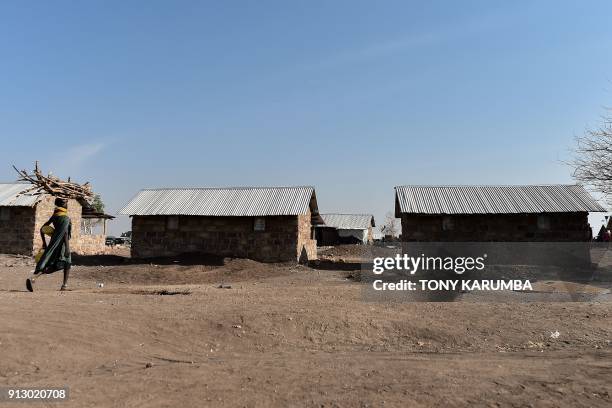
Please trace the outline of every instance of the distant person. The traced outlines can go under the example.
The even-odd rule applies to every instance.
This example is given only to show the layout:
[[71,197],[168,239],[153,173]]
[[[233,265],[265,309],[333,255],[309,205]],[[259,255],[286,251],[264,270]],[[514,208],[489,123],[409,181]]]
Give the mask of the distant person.
[[[68,204],[66,199],[57,198],[55,201],[55,209],[53,215],[41,228],[40,232],[42,240],[44,252],[37,262],[33,276],[26,280],[26,286],[28,291],[32,292],[35,279],[42,274],[49,274],[60,270],[64,270],[63,283],[60,289],[62,291],[67,290],[68,286],[68,279],[71,266],[70,237],[71,239],[71,221],[67,214],[67,208]],[[49,227],[53,223],[53,231],[51,235],[50,242],[47,244],[44,230]]]
[[611,242],[612,240],[612,235],[611,231],[606,229],[603,235],[603,242]]

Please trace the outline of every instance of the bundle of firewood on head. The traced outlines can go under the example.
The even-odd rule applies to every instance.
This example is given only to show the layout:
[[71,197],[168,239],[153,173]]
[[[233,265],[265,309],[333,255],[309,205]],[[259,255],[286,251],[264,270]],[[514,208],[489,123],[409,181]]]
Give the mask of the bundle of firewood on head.
[[75,199],[79,201],[84,201],[89,202],[94,199],[94,194],[89,183],[81,184],[71,182],[69,177],[66,182],[50,174],[45,177],[40,170],[36,161],[33,174],[29,174],[26,170],[18,170],[14,165],[13,167],[20,176],[19,181],[23,181],[32,184],[32,187],[20,194],[33,194],[31,195],[48,194],[59,198],[70,199]]

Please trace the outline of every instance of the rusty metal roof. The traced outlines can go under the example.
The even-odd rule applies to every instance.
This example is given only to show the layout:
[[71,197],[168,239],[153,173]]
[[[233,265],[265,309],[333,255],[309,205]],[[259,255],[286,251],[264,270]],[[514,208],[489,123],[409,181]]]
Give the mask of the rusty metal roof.
[[37,204],[40,199],[40,195],[20,194],[32,187],[30,184],[22,183],[0,183],[0,206],[26,206],[31,207]]
[[327,214],[320,214],[326,226],[341,229],[366,229],[371,226],[375,226],[373,214],[345,214],[329,213]]
[[209,216],[257,216],[296,215],[305,214],[310,209],[314,216],[318,217],[318,210],[314,187],[306,186],[299,187],[240,187],[218,188],[170,188],[141,190],[119,213],[126,215],[186,215]]
[[395,187],[396,201],[396,216],[402,213],[425,214],[495,214],[528,213],[573,212],[607,212],[581,185],[490,185],[488,186],[401,186]]

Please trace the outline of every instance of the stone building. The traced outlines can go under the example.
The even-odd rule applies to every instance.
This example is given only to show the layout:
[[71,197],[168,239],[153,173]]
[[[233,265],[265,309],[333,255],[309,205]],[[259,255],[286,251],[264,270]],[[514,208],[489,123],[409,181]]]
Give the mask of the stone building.
[[248,258],[266,262],[308,260],[316,259],[317,255],[313,226],[323,222],[319,214],[314,187],[237,187],[233,188],[190,188],[146,189],[139,192],[119,213],[132,216],[132,256],[138,258],[163,257],[192,253],[196,253],[227,257]]
[[588,219],[588,212],[606,212],[581,185],[524,185],[521,186],[395,186],[395,216],[401,218],[402,232],[402,241],[472,242],[498,241],[517,242],[577,242],[590,240],[591,234]]
[[344,244],[367,244],[373,242],[373,233],[372,229],[375,225],[374,217],[370,214],[320,214],[325,224],[316,226],[316,233],[317,245],[322,246]]
[[[43,224],[52,216],[54,209],[54,197],[47,194],[35,195],[21,194],[31,186],[27,184],[17,183],[0,183],[0,253],[31,255],[37,252],[43,246],[39,231]],[[68,201],[68,214],[72,221],[71,242],[71,251],[77,254],[86,255],[101,254],[105,252],[105,234],[84,234],[81,227],[85,220],[100,219],[105,227],[106,219],[112,219],[113,217],[93,212],[74,199]]]

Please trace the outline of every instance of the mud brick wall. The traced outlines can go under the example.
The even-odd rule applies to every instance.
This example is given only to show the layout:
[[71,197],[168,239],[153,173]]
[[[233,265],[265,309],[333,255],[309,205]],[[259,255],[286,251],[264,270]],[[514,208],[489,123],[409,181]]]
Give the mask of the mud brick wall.
[[35,208],[31,207],[0,207],[0,253],[5,253],[27,255],[31,255],[33,251],[33,241],[35,217]]
[[[145,258],[165,256],[174,256],[186,253],[200,253],[231,257],[248,258],[265,262],[288,261],[296,261],[299,255],[298,246],[298,216],[238,217],[178,216],[134,216],[132,220],[132,256],[136,258]],[[265,231],[254,231],[255,218],[265,218]]]
[[[55,207],[54,203],[55,197],[47,195],[44,195],[36,206],[35,217],[35,223],[33,233],[33,252],[36,253],[42,246],[42,242],[39,231],[43,224],[48,221],[53,214]],[[71,252],[76,252],[79,247],[79,242],[81,235],[81,229],[80,231],[82,208],[80,203],[75,200],[68,200],[68,216],[70,217],[72,225],[71,234]]]
[[402,241],[477,242],[495,241],[518,242],[578,242],[590,240],[590,232],[587,213],[547,213],[542,215],[534,214],[465,215],[435,216],[422,215],[402,214]]
[[299,261],[304,262],[317,259],[317,241],[313,237],[310,209],[307,214],[297,216],[298,220],[298,245]]

